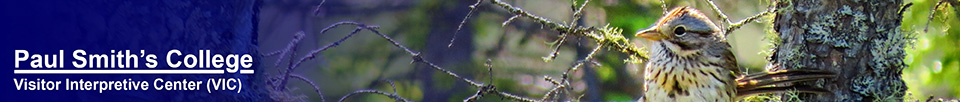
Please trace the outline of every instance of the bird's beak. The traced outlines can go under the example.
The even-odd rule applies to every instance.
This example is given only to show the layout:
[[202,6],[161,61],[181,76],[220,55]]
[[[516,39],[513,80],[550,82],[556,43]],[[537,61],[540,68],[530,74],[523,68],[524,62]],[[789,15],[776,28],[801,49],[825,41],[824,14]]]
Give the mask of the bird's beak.
[[652,28],[640,31],[638,31],[635,35],[635,36],[644,38],[649,40],[653,40],[655,41],[660,40],[664,38],[660,33],[661,32],[657,31],[656,27],[654,27]]

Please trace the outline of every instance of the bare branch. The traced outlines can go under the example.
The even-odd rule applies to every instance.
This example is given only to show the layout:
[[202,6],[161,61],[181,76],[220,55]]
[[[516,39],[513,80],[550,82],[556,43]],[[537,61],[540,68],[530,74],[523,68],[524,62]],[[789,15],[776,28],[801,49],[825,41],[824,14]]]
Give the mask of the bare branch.
[[706,0],[707,4],[709,4],[715,12],[717,16],[721,19],[723,24],[719,25],[722,29],[724,23],[725,24],[730,25],[732,23],[729,19],[718,7],[713,1],[714,0]]
[[[600,36],[591,34],[589,33],[599,30],[599,29],[591,27],[592,28],[581,28],[583,27],[574,28],[564,25],[557,23],[552,22],[542,17],[531,14],[526,12],[519,8],[513,6],[509,4],[505,3],[500,0],[489,0],[493,3],[505,9],[515,15],[524,17],[532,19],[536,22],[541,24],[546,27],[550,28],[552,30],[558,31],[562,33],[572,34],[578,37],[585,37],[590,38],[598,42],[614,42],[612,43],[606,43],[600,46],[610,46],[607,48],[612,48],[618,51],[625,53],[643,60],[647,59],[641,50],[629,43],[628,39],[611,39],[601,38]],[[612,35],[607,37],[618,38],[623,38],[623,35]]]
[[555,87],[548,91],[547,92],[540,100],[541,101],[548,101],[549,98],[553,97],[560,91],[565,88],[567,87],[564,85],[557,85],[557,87]]
[[907,3],[907,4],[901,7],[898,11],[898,15],[903,16],[903,14],[905,11],[907,9],[913,5],[913,3]]
[[315,16],[317,16],[322,12],[320,11],[322,6],[325,2],[327,0],[323,0],[316,6],[315,7],[313,11],[314,15]]
[[[414,61],[414,62],[418,62],[422,64],[426,64],[430,67],[438,71],[443,72],[450,76],[467,83],[475,87],[483,89],[483,87],[487,87],[487,86],[473,80],[467,79],[462,77],[457,74],[450,71],[446,70],[443,68],[422,58],[419,53],[409,49],[409,48],[404,46],[395,40],[386,35],[381,33],[377,30],[376,31],[376,27],[360,27],[366,29],[374,33],[375,34],[379,35],[385,39],[396,47],[403,49],[413,57]],[[519,96],[504,92],[502,92],[491,89],[494,92],[488,92],[491,93],[496,93],[501,96],[510,99],[517,101],[521,101],[530,102],[534,100],[528,98]]]
[[289,42],[287,46],[282,49],[277,50],[261,54],[264,56],[270,56],[277,55],[282,53],[286,53],[285,51],[293,46],[301,40],[302,40],[302,36],[304,36],[303,32],[302,31],[298,31],[300,32],[295,33],[294,38]]
[[[569,79],[569,74],[576,71],[581,67],[587,62],[591,62],[590,61],[595,55],[595,54],[599,52],[599,51],[603,46],[598,45],[586,56],[575,64],[574,66],[568,69],[567,70],[562,76],[562,77],[561,81],[565,81]],[[564,82],[564,84],[569,85],[569,82]]]
[[[573,18],[574,18],[568,26],[576,26],[578,21],[582,18],[583,14],[582,13],[584,7],[588,4],[590,0],[584,0],[584,4],[583,2],[579,7],[575,6],[572,7],[574,7],[574,11]],[[574,2],[571,4],[576,5],[576,0],[571,0]]]
[[552,83],[557,86],[550,90],[542,97],[540,101],[545,101],[550,97],[555,97],[554,95],[560,92],[561,91],[566,91],[566,87],[567,89],[569,85],[570,86],[569,78],[569,74],[579,69],[585,62],[589,62],[593,57],[603,46],[600,46],[603,44],[598,44],[589,54],[579,61],[572,67],[568,68],[562,75],[562,79],[560,80],[561,82],[554,81],[552,78],[545,76],[545,80],[552,82]]
[[[577,25],[577,21],[581,19],[582,17],[582,11],[583,9],[589,1],[590,0],[585,0],[581,5],[577,6],[576,0],[571,0],[572,2],[572,7],[574,12],[573,16],[573,20],[571,21],[570,25],[566,25],[572,27]],[[559,51],[564,42],[566,38],[566,34],[561,34],[559,37],[561,38],[553,43],[557,45],[556,46],[549,56],[543,58],[544,61],[549,62],[555,59],[559,53]],[[568,31],[571,32],[573,31]]]
[[291,74],[292,75],[289,77],[293,77],[293,78],[301,80],[308,83],[309,84],[314,87],[315,91],[319,94],[320,100],[325,101],[325,99],[321,91],[320,92],[320,88],[319,85],[316,84],[312,81],[305,77],[299,74]]
[[561,83],[555,80],[551,77],[547,76],[544,76],[544,80],[550,82],[555,85],[561,85]]
[[947,0],[942,0],[938,2],[930,12],[930,14],[928,18],[928,22],[925,25],[924,29],[924,33],[926,33],[928,30],[930,23],[931,22],[932,22],[936,14],[936,12],[942,5],[946,3],[946,1],[949,1]]
[[[293,53],[296,49],[296,47],[302,39],[306,36],[304,32],[302,31],[296,33],[293,39],[288,44],[285,48],[274,51],[267,53],[264,54],[264,56],[281,55],[276,61],[274,65],[274,67],[279,67],[280,62],[281,63],[285,56],[283,56],[289,53],[291,53],[291,58],[293,55]],[[343,25],[356,25],[360,24],[352,21],[342,21],[337,23],[336,23],[322,29],[319,34],[322,34],[328,31],[333,28]],[[335,45],[324,47],[325,48],[319,48],[324,50],[330,47],[336,46],[340,44],[339,43],[353,35],[354,34],[351,34],[346,37],[343,38],[339,41],[334,43]],[[287,70],[293,69],[293,68],[297,66],[288,66]],[[300,62],[296,63],[291,63],[291,65],[299,65]],[[313,54],[308,55],[312,57]],[[284,77],[280,77],[284,79],[286,78]],[[292,62],[292,57],[291,60]]]
[[532,99],[516,95],[504,92],[498,91],[496,91],[499,96],[516,101],[527,102],[537,102],[537,101]]
[[457,28],[457,29],[454,34],[454,35],[450,41],[447,47],[452,47],[452,46],[454,42],[457,38],[457,36],[461,30],[463,26],[467,21],[474,13],[478,9],[477,6],[484,0],[476,0],[478,1],[474,4],[469,6],[470,10],[466,16],[460,23]]
[[[511,12],[514,16],[502,23],[505,25],[517,18],[522,17],[533,19],[536,22],[555,31],[559,31],[562,38],[558,42],[558,49],[566,38],[565,34],[571,34],[577,37],[584,37],[592,39],[598,43],[591,53],[565,72],[564,72],[562,80],[556,81],[548,77],[544,79],[552,81],[557,87],[553,90],[568,90],[570,81],[568,81],[569,73],[574,72],[585,63],[589,62],[600,49],[604,47],[614,49],[628,54],[632,57],[640,57],[644,60],[646,60],[641,51],[620,34],[621,30],[614,28],[600,28],[590,27],[588,28],[577,26],[573,23],[566,25],[552,22],[542,17],[534,15],[499,0],[491,0],[491,2]],[[335,27],[342,25],[355,25],[356,29],[345,37],[337,41],[320,48],[315,49],[297,61],[290,60],[291,64],[287,69],[282,78],[282,83],[275,86],[280,87],[285,86],[288,77],[292,77],[306,81],[314,86],[316,91],[320,94],[319,87],[301,75],[290,73],[297,67],[308,60],[314,59],[316,55],[330,48],[335,47],[352,36],[365,29],[379,35],[396,47],[401,49],[410,54],[415,63],[424,64],[433,69],[439,71],[477,88],[477,93],[473,96],[467,98],[463,101],[473,101],[487,94],[495,94],[504,98],[516,101],[528,101],[526,102],[539,101],[529,98],[520,96],[505,92],[499,91],[491,84],[485,84],[470,79],[464,78],[457,74],[447,70],[423,58],[420,53],[410,49],[392,38],[379,32],[377,26],[370,26],[355,22],[349,21],[342,21],[325,28],[318,34],[323,34]],[[381,94],[400,101],[411,101],[397,95],[396,85],[389,81],[395,93],[389,93],[381,91],[367,89],[359,90],[344,96],[339,101],[343,101],[352,96],[360,94]],[[286,48],[273,52],[268,53],[263,55],[285,55],[296,50],[296,46],[306,34],[299,34]],[[470,6],[471,10],[461,23],[457,31],[454,35],[458,34],[462,27],[478,8],[477,8],[483,1],[479,0],[476,3]],[[582,18],[582,10],[590,0],[585,0],[585,2],[579,6],[574,5],[574,22]],[[489,83],[493,81],[492,67],[489,59],[487,65],[491,78]],[[454,37],[448,45],[448,47],[452,45],[456,38]],[[548,97],[557,92],[552,91],[547,93]],[[277,59],[282,61],[283,57]]]
[[573,67],[568,69],[564,76],[564,80],[565,79],[567,78],[567,74],[572,71],[576,71],[577,70],[585,64],[583,63],[589,62],[595,55],[595,54],[599,52],[599,50],[604,46],[598,45],[585,57],[581,60],[576,63]]
[[669,8],[668,10],[666,3],[668,3],[664,0],[660,0],[661,4],[662,11],[663,9],[662,15],[666,15],[669,11],[668,12]]
[[496,92],[495,89],[496,88],[492,85],[486,85],[488,86],[480,87],[480,88],[475,94],[465,99],[464,98],[464,102],[470,102],[478,100],[479,98],[488,93],[492,93]]
[[[281,84],[276,86],[276,89],[284,90],[284,86],[286,86],[288,77],[289,77],[293,70],[301,65],[302,63],[315,58],[315,55],[326,50],[327,49],[337,46],[344,41],[357,33],[362,29],[359,27],[346,36],[337,41],[320,48],[314,50],[300,59],[300,60],[295,62],[295,64],[291,59],[291,64],[286,70],[281,78]],[[323,29],[321,31],[319,34],[322,34],[326,32],[335,27],[342,25],[352,25],[363,26],[363,25],[355,22],[349,21],[343,21],[334,24]],[[295,48],[296,44],[297,43],[293,43],[290,45],[294,45],[291,49]],[[287,51],[283,51],[286,52],[290,52],[289,50]]]
[[277,59],[274,65],[274,67],[279,67],[279,65],[282,61],[286,57],[287,53],[292,52],[292,50],[295,50],[297,44],[303,39],[305,35],[303,31],[296,32],[293,38],[288,44],[287,46],[282,49],[280,49],[270,52],[264,54],[262,55],[267,56],[280,55]]
[[519,17],[519,15],[515,15],[511,17],[504,21],[501,25],[501,26],[505,26],[511,22],[515,19]]
[[570,31],[571,29],[570,27],[557,23],[552,22],[542,17],[531,14],[526,12],[519,8],[513,6],[509,4],[505,3],[500,0],[491,0],[492,3],[496,4],[514,14],[520,16],[526,17],[535,20],[535,22],[541,23],[543,25],[553,30],[560,31]]
[[[356,29],[346,36],[337,41],[320,48],[314,50],[300,59],[300,60],[288,67],[281,80],[281,84],[275,87],[284,87],[289,77],[291,77],[305,81],[312,85],[316,91],[316,92],[321,93],[319,90],[319,86],[301,75],[297,74],[292,74],[292,70],[293,70],[304,62],[313,59],[318,54],[330,48],[338,46],[342,42],[356,34],[360,31],[364,29],[370,30],[375,34],[379,35],[384,38],[396,47],[403,49],[414,57],[415,61],[426,64],[439,71],[447,73],[449,75],[468,83],[478,88],[491,87],[490,90],[481,90],[484,91],[497,92],[499,95],[516,100],[529,100],[529,99],[503,92],[499,92],[492,90],[492,86],[485,86],[475,81],[460,77],[460,76],[450,71],[448,71],[422,58],[419,54],[404,46],[395,40],[384,34],[383,34],[375,29],[380,28],[376,26],[370,26],[350,21],[343,21],[330,26],[321,30],[320,35],[339,25],[357,25]],[[348,94],[339,100],[343,101],[351,96],[359,94],[369,93],[385,95],[398,100],[399,101],[412,101],[396,95],[397,91],[395,85],[392,81],[386,80],[385,81],[389,82],[394,91],[393,94],[375,90],[361,90]],[[297,42],[302,39],[304,34],[300,33],[292,42],[288,48],[295,48]],[[287,52],[291,52],[291,50],[282,50],[278,51],[283,55]],[[283,88],[275,88],[279,90]]]
[[304,62],[308,60],[314,59],[316,56],[318,54],[332,47],[334,47],[339,46],[342,42],[356,34],[363,29],[359,27],[353,31],[345,37],[342,38],[335,42],[329,44],[317,49],[312,50],[311,52],[305,55],[299,60],[291,67],[289,69],[291,70],[297,67],[303,63]]
[[555,59],[559,53],[559,51],[564,42],[566,38],[566,35],[561,35],[559,39],[555,42],[554,43],[556,46],[549,56],[543,58],[544,61],[549,62]]
[[397,88],[394,82],[390,80],[389,80],[384,79],[379,81],[383,81],[388,82],[393,90],[394,94],[397,94],[398,93]]
[[776,1],[772,1],[774,2],[770,5],[766,11],[760,13],[747,18],[739,21],[735,23],[731,22],[729,22],[733,24],[729,24],[729,26],[725,31],[723,35],[725,36],[740,28],[743,24],[748,23],[754,21],[759,18],[767,15],[775,13],[779,11],[780,10],[773,5],[777,5],[778,2]]
[[494,76],[492,70],[492,60],[488,58],[484,65],[485,65],[486,68],[487,66],[489,77],[488,84],[492,85],[494,80],[493,77]]

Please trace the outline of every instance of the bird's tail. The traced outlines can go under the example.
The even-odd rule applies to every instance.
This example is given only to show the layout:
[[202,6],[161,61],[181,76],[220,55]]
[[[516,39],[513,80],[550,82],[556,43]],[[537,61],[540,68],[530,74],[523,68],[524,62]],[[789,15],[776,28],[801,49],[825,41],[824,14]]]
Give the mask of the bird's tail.
[[742,76],[736,79],[737,83],[737,96],[739,97],[757,94],[768,93],[780,92],[793,91],[805,93],[822,93],[829,94],[830,91],[820,88],[810,86],[802,85],[786,85],[784,86],[780,84],[791,83],[801,81],[818,80],[816,79],[832,78],[835,76],[834,73],[828,71],[822,70],[813,70],[795,69],[793,70],[784,70],[772,72],[753,74]]

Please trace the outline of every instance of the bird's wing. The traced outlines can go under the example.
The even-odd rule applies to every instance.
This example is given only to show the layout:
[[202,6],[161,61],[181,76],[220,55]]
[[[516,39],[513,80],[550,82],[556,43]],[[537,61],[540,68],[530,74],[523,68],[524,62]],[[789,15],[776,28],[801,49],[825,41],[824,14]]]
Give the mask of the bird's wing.
[[828,91],[823,91],[823,89],[807,86],[788,85],[786,86],[775,86],[780,84],[821,79],[826,78],[831,78],[836,76],[831,72],[823,70],[816,70],[794,69],[791,70],[782,70],[774,72],[760,73],[748,75],[743,76],[736,79],[737,83],[737,88],[738,96],[743,96],[762,93],[781,92],[793,90],[807,93],[830,92]]

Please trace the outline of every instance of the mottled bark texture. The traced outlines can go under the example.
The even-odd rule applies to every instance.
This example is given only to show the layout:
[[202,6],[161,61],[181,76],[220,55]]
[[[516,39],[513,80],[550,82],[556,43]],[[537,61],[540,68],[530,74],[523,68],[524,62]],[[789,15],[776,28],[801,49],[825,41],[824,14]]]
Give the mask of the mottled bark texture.
[[808,101],[901,101],[907,87],[901,78],[902,69],[906,67],[903,61],[905,55],[904,48],[909,42],[907,34],[900,31],[902,15],[898,15],[898,11],[903,3],[901,0],[782,0],[777,5],[780,11],[775,13],[774,28],[779,37],[776,41],[775,53],[769,58],[774,66],[780,66],[768,70],[791,69],[818,69],[827,70],[837,73],[837,78],[798,83],[804,85],[819,86],[831,91],[833,95],[799,94],[799,98]]

